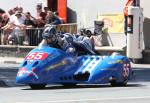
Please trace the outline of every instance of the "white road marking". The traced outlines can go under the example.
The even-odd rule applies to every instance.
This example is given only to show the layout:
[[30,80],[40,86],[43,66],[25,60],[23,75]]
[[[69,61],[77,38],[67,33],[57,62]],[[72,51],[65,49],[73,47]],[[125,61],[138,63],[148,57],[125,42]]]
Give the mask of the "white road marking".
[[126,97],[116,98],[118,97],[114,98],[102,98],[88,99],[77,99],[63,100],[49,101],[40,101],[26,102],[15,102],[18,103],[66,103],[69,102],[67,103],[74,102],[87,102],[88,100],[88,102],[92,101],[90,102],[95,101],[103,101],[116,100],[127,100],[140,99],[150,99],[150,96],[144,96],[146,97],[142,96],[144,97]]

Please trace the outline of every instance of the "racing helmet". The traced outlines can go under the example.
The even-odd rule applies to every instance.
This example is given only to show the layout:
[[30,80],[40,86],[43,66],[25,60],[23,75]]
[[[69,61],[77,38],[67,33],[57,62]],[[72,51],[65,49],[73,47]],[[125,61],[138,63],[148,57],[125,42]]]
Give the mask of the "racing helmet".
[[71,34],[70,33],[67,33],[63,34],[65,39],[66,39],[67,42],[72,43],[73,43],[73,38]]
[[54,27],[46,27],[44,30],[42,35],[43,39],[51,39],[51,43],[52,41],[53,43],[57,41],[56,32],[56,28]]

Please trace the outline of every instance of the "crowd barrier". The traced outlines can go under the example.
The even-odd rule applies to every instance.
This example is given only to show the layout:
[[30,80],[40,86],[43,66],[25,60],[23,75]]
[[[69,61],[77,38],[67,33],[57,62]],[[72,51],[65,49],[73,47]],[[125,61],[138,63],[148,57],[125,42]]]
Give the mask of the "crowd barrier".
[[[25,29],[21,29],[5,30],[1,29],[0,32],[0,45],[14,45],[29,46],[36,46],[40,43],[42,39],[42,35],[44,28],[27,28]],[[57,25],[56,27],[57,31],[65,32],[70,33],[77,33],[77,24],[75,23],[71,23],[73,24],[65,24]]]

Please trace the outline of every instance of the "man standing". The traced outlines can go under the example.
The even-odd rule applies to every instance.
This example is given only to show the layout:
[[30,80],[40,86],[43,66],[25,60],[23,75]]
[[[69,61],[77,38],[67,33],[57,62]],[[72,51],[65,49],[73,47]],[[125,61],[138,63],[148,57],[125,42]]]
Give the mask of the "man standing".
[[37,3],[36,8],[36,19],[37,27],[42,28],[40,27],[44,27],[45,23],[45,21],[46,13],[42,11],[42,3]]

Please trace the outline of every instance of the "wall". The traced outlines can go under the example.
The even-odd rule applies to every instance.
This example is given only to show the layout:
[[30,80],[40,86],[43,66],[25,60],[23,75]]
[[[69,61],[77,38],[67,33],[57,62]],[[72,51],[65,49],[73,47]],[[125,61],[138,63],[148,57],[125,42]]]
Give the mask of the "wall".
[[[125,1],[127,0],[68,0],[67,4],[69,9],[69,16],[68,18],[70,22],[77,22],[78,26],[78,28],[89,28],[93,31],[94,24],[94,20],[96,20],[98,14],[104,14],[123,13],[123,8],[125,4]],[[110,35],[112,41],[114,46],[119,46],[124,47],[126,43],[125,35],[111,34],[113,35]],[[71,12],[71,15],[74,15],[72,16],[70,16],[70,15]],[[117,42],[120,41],[120,43]]]
[[150,39],[149,41],[150,35],[150,13],[149,8],[150,4],[150,0],[141,0],[141,7],[143,7],[144,19],[143,29],[144,37],[145,48],[148,49],[150,49]]
[[[68,16],[71,18],[68,18],[70,22],[77,22],[78,24],[78,28],[83,27],[87,28],[92,27],[94,27],[94,20],[96,20],[96,18],[97,14],[118,13],[123,13],[123,9],[125,4],[127,0],[68,0],[68,5],[69,11],[73,11],[71,15],[75,15],[73,16]],[[150,0],[140,0],[141,4],[141,7],[143,7],[144,20],[143,29],[144,37],[144,41],[146,49],[150,49],[150,39],[149,41],[150,35],[150,11],[149,13]],[[119,36],[124,39],[126,38],[124,37],[123,37]],[[125,43],[124,41],[124,43],[123,46]]]
[[78,15],[70,18],[71,19],[76,19],[78,24],[79,24],[79,28],[82,27],[89,27],[94,26],[94,20],[96,20],[97,14],[115,13],[122,13],[123,11],[124,4],[125,0],[68,0],[68,7]]

